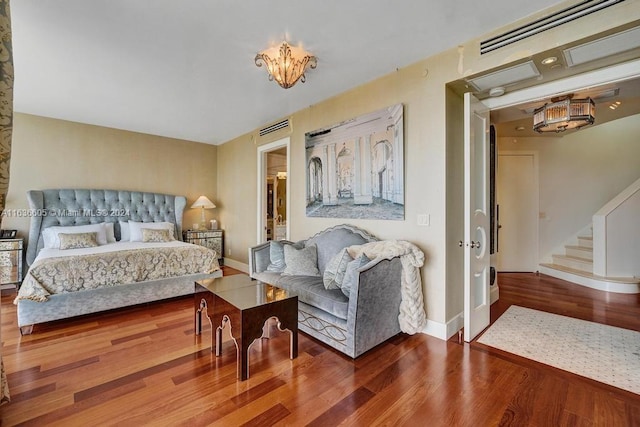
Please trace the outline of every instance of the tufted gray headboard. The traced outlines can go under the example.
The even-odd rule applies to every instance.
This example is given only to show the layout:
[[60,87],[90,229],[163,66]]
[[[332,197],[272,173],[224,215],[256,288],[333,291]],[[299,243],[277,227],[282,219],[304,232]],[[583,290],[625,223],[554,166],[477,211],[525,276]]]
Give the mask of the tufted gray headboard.
[[104,222],[115,222],[114,228],[116,239],[120,237],[119,220],[126,221],[130,219],[134,221],[149,222],[165,221],[174,223],[176,238],[182,241],[182,217],[186,202],[186,197],[154,193],[115,190],[85,189],[50,189],[48,190],[32,190],[27,192],[31,218],[26,258],[28,265],[32,264],[39,250],[43,247],[42,230],[52,226],[58,226],[83,225]]

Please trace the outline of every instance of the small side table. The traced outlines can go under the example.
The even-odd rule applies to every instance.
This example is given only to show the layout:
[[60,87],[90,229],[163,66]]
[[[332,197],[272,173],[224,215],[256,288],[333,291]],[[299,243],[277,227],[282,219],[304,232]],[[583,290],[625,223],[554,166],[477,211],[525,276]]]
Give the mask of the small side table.
[[287,331],[290,336],[290,359],[298,357],[298,297],[293,293],[266,283],[255,281],[245,275],[233,275],[218,278],[196,281],[194,289],[195,317],[195,335],[202,334],[202,315],[207,318],[212,328],[212,340],[211,349],[218,357],[222,353],[222,330],[228,326],[237,351],[237,375],[240,380],[246,380],[249,376],[249,349],[252,343],[263,336],[263,328],[266,321],[273,317],[277,318],[277,326],[280,331]]
[[0,239],[0,286],[7,285],[15,285],[16,289],[18,289],[23,279],[23,252],[24,242],[22,238],[12,238],[10,239]]
[[183,233],[183,241],[194,244],[206,247],[216,251],[218,255],[218,260],[221,266],[223,264],[224,248],[224,241],[223,230],[185,230]]

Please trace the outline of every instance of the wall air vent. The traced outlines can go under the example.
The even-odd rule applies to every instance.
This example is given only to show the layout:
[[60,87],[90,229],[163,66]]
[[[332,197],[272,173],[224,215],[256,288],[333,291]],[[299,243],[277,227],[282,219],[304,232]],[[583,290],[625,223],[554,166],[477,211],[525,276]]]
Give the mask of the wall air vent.
[[290,123],[289,119],[287,119],[274,123],[259,130],[259,137],[263,137],[272,133],[280,131],[284,129],[289,130],[290,130]]
[[604,9],[615,4],[620,3],[625,0],[586,0],[557,12],[553,14],[487,40],[480,43],[480,53],[484,54],[545,31],[597,11]]

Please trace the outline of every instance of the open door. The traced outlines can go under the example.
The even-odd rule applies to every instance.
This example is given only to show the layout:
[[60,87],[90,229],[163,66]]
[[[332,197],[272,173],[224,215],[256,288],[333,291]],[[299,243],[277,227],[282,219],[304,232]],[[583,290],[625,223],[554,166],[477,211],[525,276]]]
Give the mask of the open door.
[[464,241],[460,242],[464,250],[464,340],[469,342],[490,324],[490,254],[489,247],[490,225],[489,164],[490,149],[489,126],[489,109],[468,92],[464,94],[464,124],[465,200]]
[[286,239],[289,235],[289,224],[287,210],[290,205],[290,180],[286,178],[290,165],[290,139],[287,137],[270,143],[259,146],[257,152],[257,197],[257,243],[262,243],[275,238]]

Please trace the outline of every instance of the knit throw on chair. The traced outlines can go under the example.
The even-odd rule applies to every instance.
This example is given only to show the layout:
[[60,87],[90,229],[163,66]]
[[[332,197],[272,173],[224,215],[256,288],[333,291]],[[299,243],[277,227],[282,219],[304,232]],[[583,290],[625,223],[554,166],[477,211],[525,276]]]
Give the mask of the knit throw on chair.
[[422,290],[422,283],[419,269],[424,263],[424,253],[415,245],[406,241],[390,240],[372,242],[348,247],[347,250],[350,256],[355,259],[364,253],[369,259],[381,258],[390,259],[399,256],[402,264],[401,285],[401,301],[398,319],[402,331],[409,334],[413,334],[423,331],[427,323]]

